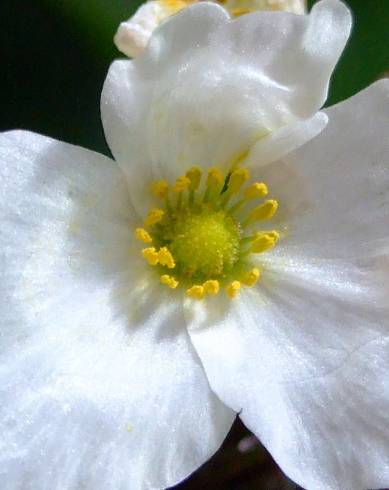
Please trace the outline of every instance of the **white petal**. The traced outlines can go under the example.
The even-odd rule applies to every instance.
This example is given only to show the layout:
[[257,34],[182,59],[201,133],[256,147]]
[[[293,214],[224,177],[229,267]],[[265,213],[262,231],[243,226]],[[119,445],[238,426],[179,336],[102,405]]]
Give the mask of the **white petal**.
[[[127,174],[136,206],[143,209],[144,189],[152,175],[174,178],[191,165],[215,165],[228,168],[261,139],[271,155],[271,143],[265,143],[266,138],[274,131],[290,124],[303,126],[301,119],[312,117],[324,102],[331,73],[347,39],[350,27],[350,14],[343,4],[335,0],[324,0],[316,5],[309,16],[299,16],[287,13],[254,13],[230,22],[225,11],[217,5],[202,3],[189,7],[164,23],[155,32],[144,55],[133,61],[114,63],[110,69],[102,95],[102,117],[108,142],[115,157]],[[297,131],[296,141],[283,146],[284,138],[272,137],[276,159],[285,151],[295,147],[311,135],[303,137]],[[139,176],[135,186],[132,181],[134,170]],[[283,134],[294,135],[293,131],[284,128]]]
[[[284,159],[284,163],[278,164],[272,169],[264,169],[262,176],[269,184],[280,203],[280,211],[284,216],[287,227],[285,238],[280,243],[279,251],[284,250],[288,255],[292,252],[313,256],[344,257],[369,255],[379,252],[389,235],[389,168],[388,164],[389,146],[388,130],[389,124],[389,82],[385,80],[376,83],[354,97],[327,110],[330,122],[324,131],[316,138]],[[287,186],[285,179],[285,172],[294,173],[294,179],[289,178]]]
[[383,81],[328,111],[329,125],[322,133],[287,159],[259,169],[258,174],[267,182],[280,202],[280,221],[288,226],[277,248],[262,259],[264,273],[256,291],[243,291],[238,301],[230,305],[215,304],[213,309],[195,314],[188,308],[187,313],[192,339],[206,369],[211,385],[220,398],[235,410],[241,410],[241,418],[261,439],[287,474],[303,487],[321,490],[363,490],[388,486],[389,390],[386,373],[389,368],[389,305],[387,300],[389,288],[389,176],[387,161],[389,146],[387,131],[389,119],[389,83]]
[[146,47],[152,33],[159,24],[162,19],[160,20],[162,7],[159,1],[148,1],[141,5],[133,16],[126,22],[122,22],[119,27],[114,39],[115,44],[120,51],[129,57],[135,57],[141,54]]
[[[202,360],[212,387],[224,402],[240,413],[242,420],[262,441],[287,475],[305,488],[319,490],[362,490],[387,487],[389,483],[388,451],[389,427],[389,386],[387,374],[389,367],[389,308],[380,277],[374,268],[327,260],[312,262],[296,257],[266,265],[263,279],[257,289],[243,291],[238,299],[230,304],[217,303],[207,309],[197,305],[195,311],[188,304],[186,313],[192,340]],[[388,285],[389,271],[387,267],[383,283]]]
[[316,136],[324,129],[328,122],[328,118],[324,112],[319,112],[309,119],[301,119],[272,132],[268,137],[261,139],[253,146],[245,160],[245,166],[252,167],[264,166],[281,158],[310,140]]
[[133,250],[133,216],[123,175],[115,163],[92,152],[26,132],[13,132],[0,136],[0,174],[2,189],[1,201],[3,221],[1,229],[1,309],[0,320],[2,340],[0,359],[0,478],[7,489],[35,490],[44,488],[73,490],[162,489],[183,479],[209,457],[219,446],[235,415],[213,395],[184,328],[180,303],[173,302],[169,291],[163,292],[155,277],[150,278],[145,267]]

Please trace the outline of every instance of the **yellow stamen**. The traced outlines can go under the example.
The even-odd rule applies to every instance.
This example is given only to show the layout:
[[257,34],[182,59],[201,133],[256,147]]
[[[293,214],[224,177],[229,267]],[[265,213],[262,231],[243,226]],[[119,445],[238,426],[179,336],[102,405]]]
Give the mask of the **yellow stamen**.
[[216,295],[219,293],[220,287],[219,281],[215,280],[209,280],[205,282],[204,281],[203,287],[206,293],[212,295]]
[[159,256],[159,255],[155,248],[154,247],[150,247],[142,250],[142,254],[149,264],[150,265],[154,266],[158,264]]
[[158,255],[158,260],[161,265],[166,266],[171,269],[173,269],[176,265],[172,255],[168,249],[167,247],[163,247],[159,250]]
[[173,277],[168,275],[162,275],[160,278],[160,282],[165,285],[172,289],[174,289],[178,286],[179,282]]
[[248,199],[252,199],[260,197],[265,197],[268,193],[268,189],[265,183],[253,183],[252,185],[247,188],[244,192],[244,196]]
[[152,226],[157,223],[161,221],[164,215],[164,211],[160,209],[155,208],[150,210],[145,221],[145,226],[147,227]]
[[251,271],[246,273],[241,280],[241,283],[249,287],[251,287],[255,285],[258,281],[260,277],[260,270],[257,268],[253,268]]
[[237,193],[243,185],[249,178],[249,171],[244,168],[240,168],[235,170],[231,173],[230,178],[228,184],[228,191],[231,193]]
[[252,244],[250,250],[253,253],[262,253],[267,251],[273,248],[276,244],[279,238],[279,234],[275,231],[270,231],[272,232],[258,233],[257,237]]
[[272,218],[275,214],[278,208],[278,202],[275,200],[268,200],[263,204],[253,209],[250,214],[249,219],[250,221],[254,221],[267,220]]
[[211,167],[208,171],[207,184],[208,187],[214,188],[220,186],[224,183],[224,177],[222,173],[219,169],[215,167]]
[[190,190],[197,190],[201,181],[202,171],[200,167],[194,166],[188,170],[186,174],[187,178],[189,178],[190,182]]
[[139,240],[145,243],[150,243],[152,242],[152,238],[148,232],[145,229],[141,228],[137,228],[135,231],[135,237]]
[[172,188],[173,192],[175,193],[179,193],[185,190],[189,187],[191,183],[190,179],[186,176],[182,176],[178,178],[177,177],[176,182]]
[[161,199],[162,199],[166,197],[168,192],[168,182],[165,180],[159,180],[161,181],[154,182],[152,185],[152,191],[155,196]]
[[241,287],[241,283],[238,281],[233,281],[233,282],[229,284],[226,288],[226,292],[229,298],[232,299],[236,297]]
[[194,285],[186,291],[187,296],[188,296],[194,299],[201,300],[204,298],[205,294],[205,290],[203,286],[199,285]]
[[244,15],[252,12],[252,10],[248,8],[234,8],[229,10],[232,16],[236,17]]

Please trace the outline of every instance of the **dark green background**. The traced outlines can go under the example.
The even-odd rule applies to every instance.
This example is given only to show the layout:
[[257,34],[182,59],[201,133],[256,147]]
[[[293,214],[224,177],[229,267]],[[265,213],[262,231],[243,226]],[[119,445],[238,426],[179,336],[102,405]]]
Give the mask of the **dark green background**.
[[[0,130],[25,128],[109,154],[101,127],[99,109],[100,93],[109,65],[113,59],[119,56],[112,42],[112,38],[120,21],[127,19],[140,3],[140,1],[116,0],[0,0],[0,51],[1,69],[0,92]],[[328,105],[352,95],[389,71],[389,0],[347,0],[353,12],[355,21],[351,39],[334,75]],[[247,434],[241,424],[236,424],[221,451],[213,459],[186,482],[180,486],[180,490],[285,490],[297,487],[283,477],[264,449],[257,445],[250,451],[241,453],[236,446]]]

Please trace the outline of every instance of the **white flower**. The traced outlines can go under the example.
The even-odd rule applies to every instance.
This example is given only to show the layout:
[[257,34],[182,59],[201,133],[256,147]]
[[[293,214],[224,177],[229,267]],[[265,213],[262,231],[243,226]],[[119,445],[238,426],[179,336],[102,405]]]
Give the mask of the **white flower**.
[[[102,95],[102,114],[107,138],[117,163],[89,151],[27,132],[11,132],[0,135],[2,305],[1,309],[0,418],[0,476],[5,490],[71,490],[162,489],[182,480],[218,449],[237,413],[272,453],[284,472],[308,490],[358,490],[388,486],[389,391],[388,380],[388,250],[389,186],[388,153],[389,85],[383,80],[346,102],[318,114],[326,96],[329,77],[347,39],[351,23],[347,9],[337,0],[322,0],[307,17],[283,13],[256,13],[231,22],[223,8],[210,4],[194,5],[162,25],[153,37],[145,54],[136,60],[113,63]],[[264,254],[241,254],[253,241],[242,242],[241,227],[236,240],[235,220],[245,220],[251,208],[244,202],[224,228],[219,215],[235,203],[236,193],[247,177],[246,166],[254,182],[265,183],[279,206],[269,233],[260,235],[255,247],[276,246]],[[188,227],[183,212],[192,196],[199,203],[197,164],[208,174],[207,204],[189,214],[196,227]],[[180,177],[159,210],[147,216],[149,205],[156,207],[149,185],[162,197],[167,195],[163,178],[173,182]],[[241,173],[232,174],[222,194],[216,192],[222,175],[239,168]],[[185,295],[193,279],[203,278],[189,296],[207,296],[200,302]],[[156,249],[144,254],[154,267],[143,258],[137,236]],[[260,279],[247,267],[252,257],[262,273]],[[169,207],[182,207],[173,227]],[[227,260],[220,265],[213,251],[217,249]],[[242,194],[266,194],[264,186]],[[147,232],[140,225],[144,217],[149,225]],[[228,299],[242,286],[235,299]]]
[[[149,0],[140,6],[133,16],[126,21],[121,23],[115,36],[114,41],[117,47],[121,52],[130,57],[137,57],[144,51],[153,32],[163,21],[170,17],[189,5],[199,2],[201,0]],[[228,9],[232,15],[236,16],[259,10],[277,10],[293,12],[302,15],[305,11],[305,0],[212,0]]]

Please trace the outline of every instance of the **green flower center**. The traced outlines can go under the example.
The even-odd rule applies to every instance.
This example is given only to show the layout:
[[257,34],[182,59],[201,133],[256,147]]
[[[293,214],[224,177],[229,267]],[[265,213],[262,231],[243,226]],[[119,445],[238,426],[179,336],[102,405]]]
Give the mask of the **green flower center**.
[[240,230],[237,222],[223,211],[214,211],[207,206],[199,211],[186,210],[176,214],[163,230],[163,240],[171,252],[176,263],[176,274],[196,282],[203,282],[210,278],[218,278],[228,275],[239,258],[240,242]]
[[209,168],[207,179],[202,190],[201,185],[202,170],[195,166],[184,176],[179,177],[171,188],[166,181],[160,181],[153,184],[152,189],[155,196],[165,201],[164,209],[155,208],[150,211],[145,221],[145,228],[136,229],[136,237],[145,243],[152,245],[142,250],[143,255],[150,265],[155,267],[159,274],[161,283],[175,290],[180,285],[186,286],[188,296],[200,300],[207,294],[217,294],[222,285],[230,298],[235,297],[242,285],[251,287],[259,280],[260,272],[257,267],[253,267],[248,255],[266,252],[274,247],[279,237],[276,231],[257,231],[250,234],[250,229],[256,222],[270,220],[277,210],[278,204],[276,200],[267,200],[258,206],[245,213],[244,208],[249,201],[266,196],[268,192],[266,184],[256,182],[244,189],[243,196],[239,196],[242,187],[249,177],[247,170],[242,168],[235,169],[225,177],[218,168]]

